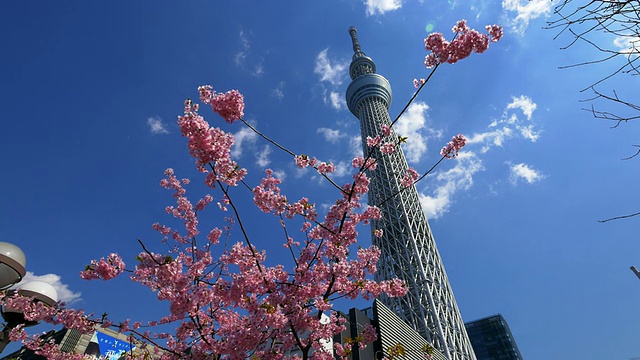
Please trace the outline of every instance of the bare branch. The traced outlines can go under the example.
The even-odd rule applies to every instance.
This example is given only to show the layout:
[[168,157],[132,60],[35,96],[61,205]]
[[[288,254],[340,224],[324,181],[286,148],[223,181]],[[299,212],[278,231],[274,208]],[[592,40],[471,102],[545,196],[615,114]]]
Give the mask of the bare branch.
[[[554,39],[558,39],[561,35],[569,33],[571,37],[569,43],[561,48],[565,50],[582,43],[586,44],[605,56],[594,60],[587,60],[573,64],[561,66],[562,69],[608,63],[614,66],[609,73],[585,88],[581,92],[591,90],[597,95],[585,101],[604,100],[609,101],[616,106],[621,105],[624,111],[632,111],[631,115],[605,110],[596,110],[594,106],[584,109],[592,113],[595,118],[615,121],[614,129],[623,122],[640,119],[640,106],[627,100],[622,100],[615,91],[613,96],[606,95],[596,90],[595,86],[610,80],[620,74],[633,75],[640,75],[640,0],[589,0],[583,5],[573,0],[562,0],[554,9],[554,13],[558,18],[548,22],[546,28],[559,30]],[[620,63],[617,58],[626,60]]]
[[608,222],[614,220],[616,220],[628,218],[640,215],[640,212],[636,212],[636,213],[625,215],[614,217],[603,220],[598,220],[599,223],[603,223]]

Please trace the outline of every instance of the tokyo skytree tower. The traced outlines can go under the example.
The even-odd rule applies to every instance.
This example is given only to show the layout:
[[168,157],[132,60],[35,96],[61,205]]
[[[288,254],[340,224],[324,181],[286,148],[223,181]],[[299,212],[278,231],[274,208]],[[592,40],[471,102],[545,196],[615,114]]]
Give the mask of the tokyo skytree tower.
[[[396,152],[382,156],[378,148],[374,150],[373,158],[377,158],[377,169],[369,173],[370,179],[369,204],[378,206],[384,214],[380,220],[372,222],[372,229],[383,229],[383,237],[373,237],[373,244],[381,249],[376,280],[398,278],[406,282],[409,290],[405,296],[393,298],[383,297],[381,301],[429,341],[450,360],[476,360],[474,353],[426,217],[421,207],[415,185],[401,191],[401,181],[408,167],[403,151],[398,148]],[[346,100],[350,111],[360,120],[363,148],[366,157],[371,148],[366,144],[367,137],[383,136],[381,125],[392,125],[388,111],[392,98],[392,92],[388,80],[376,73],[375,63],[361,50],[355,27],[350,27],[350,32],[354,53],[350,67],[351,82],[346,93]]]

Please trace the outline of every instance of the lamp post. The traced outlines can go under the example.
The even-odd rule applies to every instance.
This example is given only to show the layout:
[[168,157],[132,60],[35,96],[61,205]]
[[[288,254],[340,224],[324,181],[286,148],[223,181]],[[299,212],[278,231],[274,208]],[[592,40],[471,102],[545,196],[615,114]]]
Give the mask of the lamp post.
[[21,281],[26,273],[26,257],[20,248],[12,244],[4,242],[0,242],[0,290],[3,290]]
[[[46,282],[38,281],[31,281],[20,285],[14,290],[8,289],[21,281],[26,274],[26,257],[20,248],[13,244],[4,242],[0,242],[0,291],[4,292],[5,296],[11,296],[15,294],[31,298],[37,302],[41,302],[48,306],[55,306],[58,301],[58,296],[54,287]],[[0,353],[10,343],[9,332],[18,325],[31,326],[36,325],[38,321],[29,321],[25,319],[24,315],[19,309],[15,309],[5,305],[0,308],[0,312],[3,318],[6,322],[6,325],[0,334]]]

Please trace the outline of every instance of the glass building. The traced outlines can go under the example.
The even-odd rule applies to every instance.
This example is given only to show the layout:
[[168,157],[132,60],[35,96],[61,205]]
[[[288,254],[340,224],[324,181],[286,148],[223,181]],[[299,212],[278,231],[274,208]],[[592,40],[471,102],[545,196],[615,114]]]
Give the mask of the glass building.
[[478,360],[522,360],[522,356],[518,348],[508,325],[502,315],[499,314],[474,321],[465,324],[466,329],[475,353]]

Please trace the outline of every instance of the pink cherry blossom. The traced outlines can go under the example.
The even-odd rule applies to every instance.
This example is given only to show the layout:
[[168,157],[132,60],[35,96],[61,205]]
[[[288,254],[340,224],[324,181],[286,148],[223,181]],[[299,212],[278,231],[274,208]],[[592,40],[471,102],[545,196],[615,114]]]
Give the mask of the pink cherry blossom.
[[421,85],[426,83],[426,79],[422,78],[418,79],[413,79],[413,84],[415,88],[419,88]]
[[414,182],[418,179],[419,175],[417,171],[413,168],[409,167],[406,172],[402,180],[401,181],[402,186],[406,188],[414,184]]
[[[486,27],[488,34],[482,34],[468,27],[466,20],[459,20],[451,30],[457,35],[451,42],[446,41],[441,33],[432,33],[424,41],[426,50],[430,52],[425,58],[425,66],[429,68],[446,62],[452,64],[469,56],[474,52],[481,53],[487,50],[489,46],[489,42],[496,42],[501,39],[503,32],[502,27],[495,25],[490,25]],[[417,80],[414,80],[414,85],[418,85]]]
[[234,186],[246,176],[246,170],[239,167],[230,157],[230,149],[234,142],[233,135],[229,134],[218,128],[211,128],[207,122],[197,113],[198,106],[187,99],[184,104],[184,115],[178,117],[178,124],[184,137],[188,138],[188,147],[192,156],[197,159],[196,164],[199,170],[208,173],[204,183],[214,188],[217,181],[221,181],[229,185]]
[[386,155],[389,154],[394,153],[396,150],[396,144],[395,144],[391,142],[388,142],[381,145],[380,149],[381,153]]
[[365,158],[361,156],[356,156],[352,161],[352,166],[359,169],[372,171],[376,169],[377,165],[377,161],[373,158],[368,158],[365,162]]
[[375,147],[380,146],[381,142],[382,144],[382,139],[379,135],[372,138],[373,137],[367,137],[367,145],[371,147]]
[[315,166],[315,165],[317,161],[315,158],[311,158],[306,155],[302,154],[303,155],[295,156],[295,161],[296,165],[300,168],[304,168],[310,166]]
[[450,142],[445,146],[441,149],[440,153],[442,156],[450,159],[451,158],[457,157],[458,153],[466,144],[466,138],[461,134],[457,134],[459,135],[454,136]]
[[330,163],[322,162],[317,167],[317,169],[318,173],[323,174],[331,173],[335,172],[336,168],[334,164]]
[[495,25],[487,25],[485,28],[490,36],[491,38],[491,42],[496,42],[500,40],[502,38],[503,34],[503,29],[501,26]]
[[243,95],[236,90],[231,90],[225,93],[216,93],[209,84],[198,87],[200,94],[200,99],[203,103],[210,104],[214,112],[218,113],[223,119],[229,123],[232,123],[244,116],[244,107],[245,107]]
[[99,261],[94,260],[87,266],[85,270],[80,273],[81,277],[86,280],[98,279],[107,280],[113,279],[125,270],[125,265],[120,256],[115,253],[111,253],[106,259],[102,257]]

